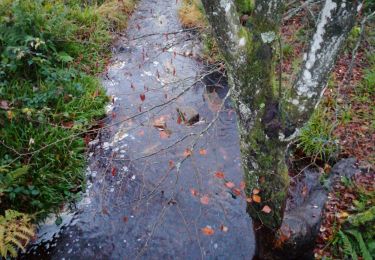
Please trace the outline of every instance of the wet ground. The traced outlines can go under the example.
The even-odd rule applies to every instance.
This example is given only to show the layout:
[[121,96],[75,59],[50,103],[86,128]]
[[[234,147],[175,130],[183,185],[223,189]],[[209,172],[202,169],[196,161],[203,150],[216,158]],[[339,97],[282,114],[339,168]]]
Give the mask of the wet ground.
[[235,113],[231,108],[224,79],[217,67],[206,68],[196,58],[199,52],[199,43],[194,35],[181,29],[178,19],[178,2],[169,0],[142,0],[130,21],[128,29],[116,45],[114,58],[102,82],[113,100],[108,109],[107,125],[95,140],[90,143],[89,159],[87,169],[88,183],[87,192],[75,209],[64,214],[62,228],[58,234],[53,233],[56,228],[53,222],[41,227],[39,242],[22,258],[29,259],[241,259],[251,259],[254,253],[255,245],[251,221],[246,212],[246,202],[244,193]]

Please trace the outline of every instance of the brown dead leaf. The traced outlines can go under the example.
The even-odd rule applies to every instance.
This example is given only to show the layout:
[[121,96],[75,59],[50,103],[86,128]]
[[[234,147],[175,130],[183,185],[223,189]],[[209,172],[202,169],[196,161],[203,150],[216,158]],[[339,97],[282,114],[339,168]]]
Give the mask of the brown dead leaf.
[[259,203],[261,202],[261,197],[259,195],[253,194],[252,199],[254,202]]
[[210,198],[206,195],[205,195],[200,198],[200,202],[205,205],[208,205],[210,200]]
[[209,226],[207,226],[201,229],[201,230],[204,235],[210,236],[214,234],[214,230]]
[[70,122],[62,122],[63,127],[65,128],[69,128],[69,129],[73,127],[74,126],[74,122],[72,121],[68,121]]

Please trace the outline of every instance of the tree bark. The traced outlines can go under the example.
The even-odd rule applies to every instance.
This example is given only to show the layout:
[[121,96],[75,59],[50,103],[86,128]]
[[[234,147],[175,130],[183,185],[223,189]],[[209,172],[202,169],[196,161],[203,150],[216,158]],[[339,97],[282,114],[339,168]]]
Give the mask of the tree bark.
[[[247,182],[247,192],[250,197],[254,189],[259,189],[260,193],[253,197],[253,201],[248,204],[248,210],[253,219],[274,230],[281,226],[289,183],[288,170],[286,163],[286,150],[289,142],[297,135],[299,130],[308,120],[320,99],[337,56],[354,23],[359,1],[332,0],[326,0],[318,21],[316,30],[311,42],[309,50],[305,55],[304,62],[297,80],[293,86],[285,86],[281,88],[275,77],[275,66],[277,59],[274,52],[278,48],[279,34],[284,0],[256,0],[254,5],[250,6],[253,1],[249,0],[201,0],[221,51],[225,59],[228,72],[229,83],[232,89],[232,94],[239,120],[242,160]],[[244,14],[250,15],[244,27],[241,25],[240,16]],[[272,211],[266,210],[265,206],[269,207]]]

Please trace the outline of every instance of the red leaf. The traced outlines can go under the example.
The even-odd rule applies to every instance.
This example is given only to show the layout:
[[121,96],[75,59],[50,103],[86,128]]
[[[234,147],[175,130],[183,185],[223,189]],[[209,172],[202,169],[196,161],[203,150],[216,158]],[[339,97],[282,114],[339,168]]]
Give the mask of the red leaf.
[[140,96],[141,101],[143,102],[145,99],[145,94],[143,93],[141,93]]
[[169,160],[168,164],[170,168],[173,168],[174,166],[175,165],[173,160]]
[[113,166],[111,172],[112,176],[115,176],[117,171],[118,170],[114,167]]
[[215,177],[219,179],[224,179],[225,176],[223,172],[219,171],[218,171],[215,173]]
[[232,191],[236,196],[240,196],[241,194],[241,190],[237,188],[233,188]]

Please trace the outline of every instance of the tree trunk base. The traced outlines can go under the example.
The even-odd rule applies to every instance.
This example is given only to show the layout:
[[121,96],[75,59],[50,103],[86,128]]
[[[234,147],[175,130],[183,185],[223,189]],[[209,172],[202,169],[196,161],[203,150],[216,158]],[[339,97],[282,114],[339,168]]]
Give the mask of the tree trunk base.
[[328,194],[336,183],[344,176],[350,179],[358,170],[355,164],[357,159],[353,158],[340,160],[333,168],[324,186],[320,182],[320,173],[316,170],[308,169],[304,171],[305,178],[293,187],[293,194],[289,196],[281,227],[275,235],[274,231],[264,227],[260,227],[259,223],[254,223],[254,230],[256,230],[257,246],[257,255],[255,259],[314,259],[313,250],[315,246],[315,240],[318,234],[322,219],[324,207],[327,200]]

